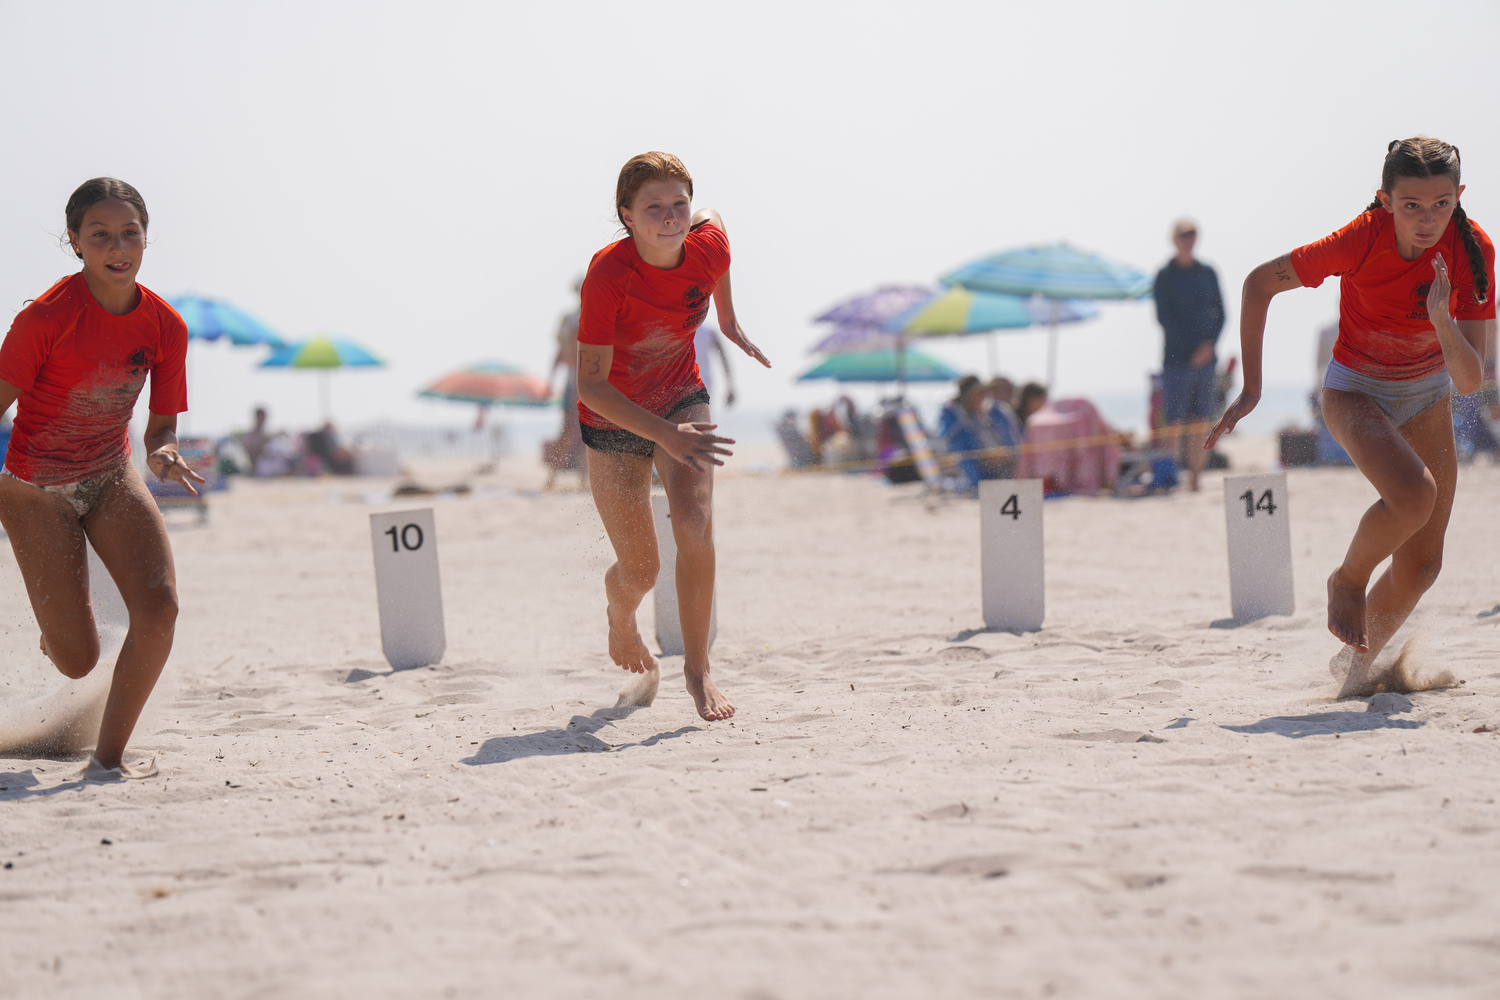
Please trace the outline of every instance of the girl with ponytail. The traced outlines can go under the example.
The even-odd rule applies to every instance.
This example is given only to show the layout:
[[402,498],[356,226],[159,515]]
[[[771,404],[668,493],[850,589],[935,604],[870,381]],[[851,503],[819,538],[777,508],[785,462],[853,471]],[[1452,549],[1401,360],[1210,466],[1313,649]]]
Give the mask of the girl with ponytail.
[[[1341,276],[1339,333],[1324,383],[1321,405],[1329,430],[1381,496],[1363,515],[1343,561],[1328,578],[1328,627],[1346,646],[1331,664],[1337,676],[1347,670],[1346,693],[1369,693],[1371,664],[1437,577],[1456,484],[1456,460],[1450,394],[1477,392],[1483,380],[1486,330],[1495,320],[1493,243],[1463,211],[1459,148],[1432,138],[1418,137],[1390,142],[1375,199],[1360,216],[1332,235],[1260,265],[1245,279],[1240,317],[1245,387],[1206,439],[1207,449],[1255,407],[1261,394],[1262,342],[1270,299],[1284,290],[1319,286],[1328,276]],[[1366,592],[1375,568],[1389,556],[1392,563]]]

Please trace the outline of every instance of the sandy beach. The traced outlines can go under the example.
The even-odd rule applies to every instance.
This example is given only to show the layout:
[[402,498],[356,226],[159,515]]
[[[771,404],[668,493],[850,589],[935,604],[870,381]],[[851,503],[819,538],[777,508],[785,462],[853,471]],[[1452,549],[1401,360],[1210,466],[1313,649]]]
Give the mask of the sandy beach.
[[[6,949],[0,996],[20,998],[389,997],[1156,997],[1495,997],[1500,972],[1500,671],[1497,660],[1500,468],[1463,468],[1443,574],[1398,642],[1423,677],[1451,671],[1455,687],[1340,702],[1326,663],[1339,647],[1324,627],[1324,581],[1374,492],[1352,469],[1289,472],[1297,614],[1232,626],[1221,476],[1206,476],[1204,492],[1132,501],[1069,497],[1046,504],[1047,627],[1022,635],[982,630],[977,504],[854,476],[722,477],[717,490],[718,624],[714,674],[740,710],[732,723],[701,722],[682,687],[680,660],[664,660],[661,695],[651,709],[613,710],[624,675],[607,660],[601,576],[612,556],[586,493],[526,494],[542,473],[516,459],[465,499],[368,504],[359,499],[389,482],[240,482],[214,499],[206,527],[183,511],[169,515],[183,607],[174,653],[126,759],[157,759],[159,777],[115,786],[75,780],[82,759],[0,759],[0,925]],[[368,514],[435,506],[449,641],[442,665],[393,673],[380,654]],[[66,707],[68,685],[38,653],[36,628],[8,545],[0,549],[0,717],[17,733]]]

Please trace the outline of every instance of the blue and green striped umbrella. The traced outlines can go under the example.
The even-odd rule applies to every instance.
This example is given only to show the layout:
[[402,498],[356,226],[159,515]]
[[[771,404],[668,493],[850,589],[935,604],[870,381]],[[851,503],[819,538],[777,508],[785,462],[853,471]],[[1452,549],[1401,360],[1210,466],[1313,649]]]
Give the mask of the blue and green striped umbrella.
[[1073,247],[1065,242],[1000,252],[972,262],[943,275],[940,280],[945,285],[957,285],[972,290],[1026,296],[1038,295],[1051,299],[1139,299],[1151,294],[1153,278],[1123,263]]
[[320,405],[322,417],[326,422],[330,415],[330,395],[328,375],[331,370],[347,367],[383,367],[385,360],[362,346],[346,339],[320,335],[301,342],[288,344],[272,353],[259,367],[264,368],[287,368],[318,371],[320,378]]
[[385,360],[360,345],[346,339],[320,335],[301,342],[288,344],[274,351],[259,367],[284,367],[304,369],[328,369],[348,367],[384,366]]
[[1062,322],[1063,302],[1070,299],[1119,300],[1139,299],[1151,295],[1153,278],[1123,263],[1073,247],[1065,242],[1000,252],[962,266],[939,278],[943,284],[978,291],[1047,298],[1049,332],[1047,374],[1047,385],[1055,385],[1058,323]]
[[188,329],[190,339],[214,341],[226,336],[234,346],[249,346],[264,344],[277,348],[284,346],[285,341],[261,321],[239,308],[219,300],[193,295],[181,295],[167,300],[183,319]]

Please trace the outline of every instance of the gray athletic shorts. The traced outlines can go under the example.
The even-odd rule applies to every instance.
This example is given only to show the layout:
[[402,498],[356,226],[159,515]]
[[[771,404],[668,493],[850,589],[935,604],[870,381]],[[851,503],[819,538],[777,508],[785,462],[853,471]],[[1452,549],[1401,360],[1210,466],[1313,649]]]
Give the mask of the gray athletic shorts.
[[1333,359],[1329,365],[1323,383],[1324,387],[1362,394],[1374,401],[1396,427],[1400,427],[1434,404],[1449,396],[1452,391],[1452,380],[1446,369],[1418,379],[1396,381],[1377,379],[1357,372]]

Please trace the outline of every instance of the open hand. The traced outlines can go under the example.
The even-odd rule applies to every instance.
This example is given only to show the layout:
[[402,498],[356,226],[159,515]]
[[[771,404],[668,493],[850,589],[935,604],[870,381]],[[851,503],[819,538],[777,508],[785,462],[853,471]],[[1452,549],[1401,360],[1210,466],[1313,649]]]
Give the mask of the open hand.
[[737,322],[730,324],[721,323],[723,335],[748,355],[758,361],[769,369],[771,364],[764,354],[747,337]]
[[1208,435],[1202,447],[1206,450],[1212,449],[1221,436],[1233,430],[1237,423],[1252,411],[1259,402],[1259,393],[1242,392],[1228,408]]
[[159,482],[175,481],[181,484],[190,494],[197,496],[199,491],[192,486],[194,482],[201,484],[207,480],[193,471],[181,458],[173,447],[163,447],[151,453],[147,459],[148,468],[155,474]]
[[1436,323],[1440,315],[1445,319],[1450,317],[1449,308],[1451,289],[1446,263],[1441,253],[1437,253],[1432,262],[1434,277],[1430,285],[1426,300],[1429,319]]
[[729,456],[733,453],[720,445],[735,444],[734,440],[711,433],[718,425],[711,423],[684,423],[676,426],[675,430],[659,442],[672,458],[700,472],[709,472],[712,466],[725,464],[716,456],[722,455]]

